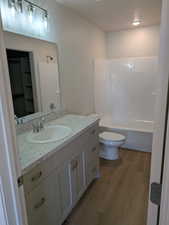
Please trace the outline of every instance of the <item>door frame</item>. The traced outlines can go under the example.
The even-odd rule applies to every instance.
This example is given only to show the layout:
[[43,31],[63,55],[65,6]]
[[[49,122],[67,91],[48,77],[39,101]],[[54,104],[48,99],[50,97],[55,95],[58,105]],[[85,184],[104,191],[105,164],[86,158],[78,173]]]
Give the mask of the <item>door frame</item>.
[[[162,182],[162,193],[160,209],[159,216],[159,225],[168,225],[169,223],[169,109],[167,109],[168,111],[168,121],[166,121],[166,131],[165,144],[163,161]],[[161,64],[163,68],[163,72],[165,79],[166,84],[166,88],[169,93],[169,0],[163,0],[163,6],[162,13],[163,11],[162,18],[162,22],[161,43]],[[169,95],[167,101],[167,105],[169,105]]]
[[169,225],[169,217],[167,218],[169,211],[169,206],[166,201],[169,200],[167,196],[169,193],[169,189],[168,185],[169,175],[168,167],[169,163],[169,151],[168,147],[169,137],[168,131],[169,122],[167,122],[168,105],[167,100],[168,102],[169,74],[169,12],[169,0],[163,0],[162,11],[161,23],[160,32],[160,39],[159,62],[159,72],[161,87],[158,98],[158,101],[156,109],[155,130],[153,141],[153,145],[151,167],[151,171],[150,184],[154,182],[162,184],[163,188],[162,189],[162,198],[160,207],[154,204],[149,200],[148,216],[147,225]]
[[16,134],[15,124],[13,116],[13,108],[11,91],[10,86],[8,69],[7,62],[5,47],[4,43],[2,27],[1,14],[0,17],[0,155],[1,153],[0,161],[1,165],[0,178],[0,215],[2,219],[2,225],[27,225],[27,220],[25,202],[23,188],[24,187],[18,188],[17,178],[21,175],[21,168],[19,160],[19,155],[17,151]]
[[167,127],[166,145],[165,155],[164,166],[163,178],[162,187],[162,196],[160,209],[159,224],[160,225],[168,225],[169,223],[169,122],[168,120]]

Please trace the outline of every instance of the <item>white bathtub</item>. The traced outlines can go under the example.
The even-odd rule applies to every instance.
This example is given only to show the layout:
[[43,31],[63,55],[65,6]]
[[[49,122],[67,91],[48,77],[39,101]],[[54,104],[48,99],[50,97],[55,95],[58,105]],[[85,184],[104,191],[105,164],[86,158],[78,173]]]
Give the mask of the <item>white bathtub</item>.
[[129,149],[138,150],[146,152],[151,152],[152,148],[153,129],[154,123],[153,125],[153,121],[135,120],[134,122],[134,120],[127,123],[113,123],[113,121],[109,118],[102,118],[100,121],[100,125],[101,131],[105,130],[109,131],[113,131],[119,133],[120,133],[126,136],[126,142],[124,146],[122,147]]

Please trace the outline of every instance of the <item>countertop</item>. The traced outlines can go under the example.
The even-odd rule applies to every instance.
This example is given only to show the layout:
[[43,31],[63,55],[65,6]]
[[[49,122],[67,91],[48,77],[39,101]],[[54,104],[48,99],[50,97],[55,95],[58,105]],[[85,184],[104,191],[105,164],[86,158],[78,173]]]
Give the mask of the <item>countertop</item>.
[[52,155],[52,154],[56,152],[68,144],[84,131],[87,128],[98,121],[100,119],[96,116],[94,115],[88,116],[70,115],[66,115],[60,118],[49,122],[44,125],[62,125],[70,127],[72,130],[71,134],[65,138],[61,140],[55,142],[42,144],[32,143],[30,143],[27,139],[28,134],[33,131],[25,132],[17,136],[19,149],[19,154],[21,165],[22,173],[23,175],[28,172],[35,166]]

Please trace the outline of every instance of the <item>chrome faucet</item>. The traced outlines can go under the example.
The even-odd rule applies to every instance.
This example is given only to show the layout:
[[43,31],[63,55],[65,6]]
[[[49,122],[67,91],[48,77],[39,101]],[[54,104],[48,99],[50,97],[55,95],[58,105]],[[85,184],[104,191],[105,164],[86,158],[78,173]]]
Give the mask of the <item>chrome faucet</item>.
[[32,125],[33,129],[33,133],[37,133],[40,132],[39,124],[37,123],[33,123]]
[[41,117],[40,122],[39,120],[39,124],[40,130],[44,128],[45,117]]
[[15,114],[14,119],[15,119],[17,126],[19,123],[19,119]]
[[38,122],[33,123],[32,128],[33,126],[33,133],[38,133],[44,128],[44,124],[45,118],[43,117],[41,118],[39,119],[41,120],[36,121]]

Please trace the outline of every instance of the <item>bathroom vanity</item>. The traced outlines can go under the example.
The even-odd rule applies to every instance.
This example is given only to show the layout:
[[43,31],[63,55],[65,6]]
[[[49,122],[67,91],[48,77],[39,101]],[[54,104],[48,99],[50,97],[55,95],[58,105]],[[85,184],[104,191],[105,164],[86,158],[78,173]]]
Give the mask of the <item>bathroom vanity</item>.
[[48,126],[60,125],[69,127],[73,131],[66,137],[58,141],[49,143],[33,143],[28,139],[30,132],[25,132],[18,136],[19,147],[20,151],[20,157],[23,174],[23,180],[26,202],[29,225],[61,225],[64,221],[92,181],[99,176],[99,160],[98,123],[99,121],[97,117],[84,116],[66,115],[61,118],[50,122],[49,121]]
[[58,47],[56,44],[37,40],[19,35],[5,34],[5,43],[7,51],[7,58],[9,67],[10,81],[14,110],[14,116],[16,123],[17,134],[20,161],[21,165],[22,173],[18,183],[23,184],[29,225],[61,225],[64,221],[92,181],[99,176],[99,161],[98,138],[98,118],[94,116],[63,115],[56,120],[57,116],[63,113],[63,107],[61,99],[58,64]]

